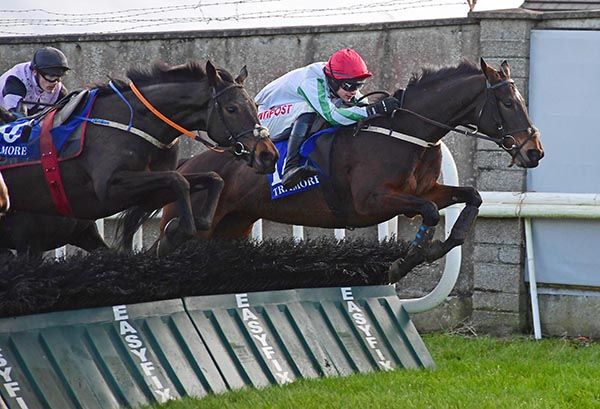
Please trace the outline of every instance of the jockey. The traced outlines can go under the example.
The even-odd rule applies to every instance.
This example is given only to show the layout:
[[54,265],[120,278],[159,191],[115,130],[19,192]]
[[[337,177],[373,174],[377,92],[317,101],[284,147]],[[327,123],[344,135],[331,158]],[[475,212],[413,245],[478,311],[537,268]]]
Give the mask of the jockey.
[[372,76],[360,55],[352,49],[346,48],[335,52],[327,62],[319,62],[291,71],[268,84],[255,96],[255,101],[258,105],[259,117],[262,125],[268,127],[272,136],[290,132],[288,147],[281,184],[286,188],[291,188],[304,179],[317,173],[316,169],[308,165],[300,166],[300,147],[308,136],[312,125],[318,114],[332,126],[351,125],[371,116],[392,113],[399,105],[399,101],[393,97],[387,97],[374,104],[366,106],[352,106],[361,96],[359,90],[364,84],[366,79]]
[[31,61],[18,64],[11,68],[0,77],[0,106],[20,116],[33,114],[56,102],[67,94],[67,90],[60,80],[69,69],[66,56],[58,49],[51,47],[44,47],[36,51]]

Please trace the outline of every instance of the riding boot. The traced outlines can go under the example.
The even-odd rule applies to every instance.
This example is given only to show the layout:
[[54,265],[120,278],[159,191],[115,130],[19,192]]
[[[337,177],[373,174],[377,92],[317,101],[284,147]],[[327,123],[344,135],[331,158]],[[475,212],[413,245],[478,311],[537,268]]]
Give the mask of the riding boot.
[[318,174],[318,170],[307,163],[300,167],[300,162],[301,158],[300,151],[301,146],[308,136],[312,123],[316,117],[316,113],[306,113],[299,116],[294,123],[288,142],[288,146],[282,180],[282,184],[284,188],[288,189],[293,187],[301,181],[311,176]]

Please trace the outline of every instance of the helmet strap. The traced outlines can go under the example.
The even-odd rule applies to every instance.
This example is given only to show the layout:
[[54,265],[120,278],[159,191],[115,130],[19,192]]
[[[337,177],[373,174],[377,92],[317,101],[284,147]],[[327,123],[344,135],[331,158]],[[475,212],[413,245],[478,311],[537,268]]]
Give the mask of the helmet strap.
[[337,91],[339,90],[340,86],[339,82],[335,79],[331,77],[327,76],[326,75],[326,79],[329,90],[330,91],[332,95],[337,97]]

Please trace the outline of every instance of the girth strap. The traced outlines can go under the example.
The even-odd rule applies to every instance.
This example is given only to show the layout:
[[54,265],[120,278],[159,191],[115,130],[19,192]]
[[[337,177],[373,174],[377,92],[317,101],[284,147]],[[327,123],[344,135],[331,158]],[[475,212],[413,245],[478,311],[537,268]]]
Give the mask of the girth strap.
[[137,128],[131,126],[116,122],[104,119],[98,118],[88,118],[80,117],[80,118],[96,125],[100,125],[117,129],[132,133],[138,136],[162,150],[169,149],[175,145],[180,139],[176,138],[168,144],[163,143],[156,138],[149,134]]
[[371,132],[383,134],[388,136],[427,148],[436,146],[440,144],[440,140],[434,143],[425,141],[419,138],[411,136],[394,131],[390,129],[370,125],[360,130],[362,131]]
[[57,211],[60,215],[67,216],[74,216],[65,191],[61,176],[57,152],[52,139],[51,131],[56,110],[51,110],[43,121],[40,136],[40,149],[41,155],[40,160],[44,174],[45,179],[50,190],[51,196]]

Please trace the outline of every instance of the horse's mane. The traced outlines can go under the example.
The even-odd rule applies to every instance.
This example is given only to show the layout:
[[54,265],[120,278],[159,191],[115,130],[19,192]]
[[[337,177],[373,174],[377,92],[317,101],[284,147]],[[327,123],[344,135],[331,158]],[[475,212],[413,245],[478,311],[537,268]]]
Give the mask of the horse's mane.
[[[157,84],[162,83],[185,82],[200,81],[206,78],[206,72],[200,63],[195,61],[190,61],[185,64],[172,66],[162,62],[157,62],[149,67],[135,66],[128,69],[125,75],[138,86]],[[99,95],[109,93],[113,93],[112,89],[106,84],[95,84],[94,87],[99,89]],[[217,69],[218,73],[224,81],[233,82],[234,80],[231,74],[223,69]],[[128,82],[120,79],[112,79],[113,83],[121,90],[129,88]]]
[[437,68],[427,67],[422,69],[421,72],[413,73],[409,81],[408,86],[417,87],[422,87],[454,76],[464,76],[482,74],[482,72],[478,66],[471,62],[466,60],[464,60],[456,66]]

